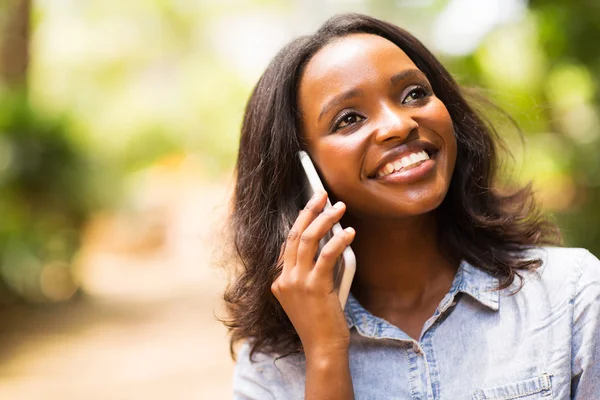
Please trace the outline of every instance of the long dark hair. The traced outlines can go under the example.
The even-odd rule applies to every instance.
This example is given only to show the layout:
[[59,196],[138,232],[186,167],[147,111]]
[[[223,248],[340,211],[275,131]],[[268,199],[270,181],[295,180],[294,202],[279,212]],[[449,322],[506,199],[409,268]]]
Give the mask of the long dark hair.
[[300,349],[300,341],[284,311],[269,289],[282,268],[277,262],[280,248],[301,207],[301,169],[295,153],[302,148],[297,102],[297,88],[303,68],[315,53],[333,39],[354,33],[370,33],[388,39],[404,51],[428,78],[437,97],[446,105],[454,124],[457,142],[456,168],[446,197],[436,212],[440,227],[439,246],[450,259],[463,259],[499,278],[501,289],[510,286],[522,270],[532,270],[541,265],[541,260],[526,258],[523,250],[545,244],[561,245],[559,229],[541,214],[536,206],[530,186],[519,188],[508,194],[500,194],[493,186],[498,166],[496,145],[502,143],[495,130],[466,101],[464,93],[445,68],[416,38],[395,25],[359,14],[344,14],[329,19],[314,35],[301,37],[291,42],[276,55],[254,88],[245,110],[236,169],[236,182],[230,226],[237,264],[236,276],[227,289],[224,296],[229,316],[225,323],[231,331],[231,346],[243,339],[251,340],[251,355],[257,351],[282,354]]

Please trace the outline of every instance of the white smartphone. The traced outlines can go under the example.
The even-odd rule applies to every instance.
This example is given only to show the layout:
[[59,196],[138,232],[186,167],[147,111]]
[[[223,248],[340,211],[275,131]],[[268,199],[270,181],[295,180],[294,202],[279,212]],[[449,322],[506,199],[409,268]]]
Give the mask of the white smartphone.
[[[337,261],[334,271],[334,287],[338,295],[343,310],[347,301],[356,268],[356,260],[355,255],[350,246],[347,246]],[[308,154],[304,151],[299,151],[298,156],[306,176],[306,181],[303,201],[306,202],[311,198],[316,191],[325,189],[313,163]],[[332,229],[329,232],[320,242],[317,257],[323,247],[335,234],[343,229],[339,223],[334,224]],[[332,207],[329,197],[324,209]]]

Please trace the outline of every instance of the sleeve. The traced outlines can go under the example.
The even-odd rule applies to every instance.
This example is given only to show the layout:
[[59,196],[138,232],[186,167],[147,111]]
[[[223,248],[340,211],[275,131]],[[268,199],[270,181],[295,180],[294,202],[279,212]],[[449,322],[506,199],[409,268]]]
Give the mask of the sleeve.
[[575,288],[573,303],[572,358],[572,372],[571,387],[572,398],[576,400],[591,399],[600,399],[600,350],[600,261],[587,250],[581,262],[580,275]]
[[264,362],[252,362],[250,359],[250,347],[246,342],[238,353],[237,360],[234,370],[233,379],[233,400],[261,400],[276,399],[268,387],[264,372],[266,367]]

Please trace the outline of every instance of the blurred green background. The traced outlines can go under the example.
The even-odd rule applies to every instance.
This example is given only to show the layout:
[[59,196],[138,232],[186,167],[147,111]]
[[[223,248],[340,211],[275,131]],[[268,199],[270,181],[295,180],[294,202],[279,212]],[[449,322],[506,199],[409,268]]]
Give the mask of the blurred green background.
[[[183,0],[0,0],[0,304],[15,321],[6,323],[5,334],[15,336],[38,327],[17,321],[41,318],[49,325],[72,305],[102,299],[108,313],[142,296],[146,303],[174,297],[185,286],[190,296],[211,286],[210,297],[197,299],[210,313],[217,305],[223,279],[209,265],[209,244],[217,235],[208,222],[214,209],[222,213],[230,184],[244,105],[256,80],[277,50],[294,36],[314,31],[325,19],[339,12],[356,11],[384,18],[411,31],[439,56],[462,85],[479,87],[517,121],[526,139],[523,144],[512,125],[498,118],[498,127],[514,157],[506,159],[506,175],[521,182],[532,180],[541,205],[560,223],[567,245],[585,247],[600,256],[600,54],[596,44],[600,37],[600,2],[557,0],[352,0],[257,0],[201,1]],[[55,384],[56,398],[78,398],[75,391],[68,396]],[[227,393],[229,363],[222,370],[227,377],[217,393]],[[218,329],[218,345],[226,346],[225,332]],[[169,262],[185,268],[165,267]],[[84,305],[75,314],[87,313]]]

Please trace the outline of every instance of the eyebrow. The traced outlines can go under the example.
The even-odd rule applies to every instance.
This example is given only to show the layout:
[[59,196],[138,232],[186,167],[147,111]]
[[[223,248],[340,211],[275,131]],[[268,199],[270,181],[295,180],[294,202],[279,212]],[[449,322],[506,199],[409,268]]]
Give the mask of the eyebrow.
[[[324,105],[318,117],[318,121],[320,121],[324,114],[325,114],[331,109],[343,102],[351,98],[357,97],[363,95],[364,91],[360,89],[351,89],[335,97]],[[400,72],[392,76],[390,79],[392,85],[396,85],[397,83],[410,78],[426,78],[422,71],[418,69],[409,69]]]
[[425,75],[421,70],[417,69],[408,69],[403,71],[402,71],[394,75],[390,78],[392,85],[394,85],[401,81],[411,78],[422,78],[426,79]]
[[318,117],[319,122],[322,116],[328,112],[331,109],[341,103],[351,98],[360,96],[364,94],[364,91],[360,89],[351,89],[335,97],[324,105]]

